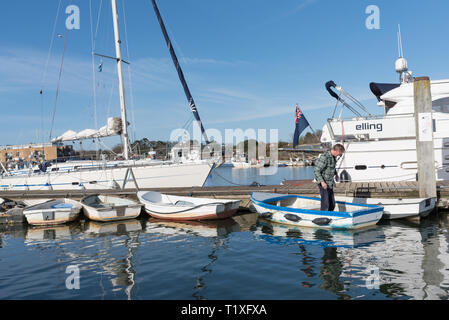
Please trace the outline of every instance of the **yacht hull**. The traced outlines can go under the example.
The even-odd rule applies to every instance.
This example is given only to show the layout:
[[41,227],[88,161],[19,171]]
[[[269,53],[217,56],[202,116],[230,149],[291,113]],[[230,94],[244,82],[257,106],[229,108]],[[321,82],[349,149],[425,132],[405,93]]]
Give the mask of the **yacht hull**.
[[207,163],[200,163],[198,164],[172,164],[140,165],[132,166],[124,164],[122,165],[118,164],[113,167],[106,167],[92,165],[92,167],[84,166],[78,168],[75,166],[65,165],[64,171],[61,170],[42,173],[24,174],[20,174],[0,177],[0,190],[88,190],[103,189],[136,188],[136,183],[139,188],[158,188],[203,186],[213,166]]

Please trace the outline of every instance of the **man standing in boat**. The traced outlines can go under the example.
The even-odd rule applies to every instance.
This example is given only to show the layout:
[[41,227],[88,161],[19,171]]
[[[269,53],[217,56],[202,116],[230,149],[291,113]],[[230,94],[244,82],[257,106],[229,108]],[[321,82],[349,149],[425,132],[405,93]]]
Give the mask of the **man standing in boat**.
[[333,178],[337,175],[336,168],[337,157],[340,157],[345,151],[345,147],[341,144],[335,144],[333,148],[320,156],[316,163],[314,171],[314,176],[320,190],[321,202],[321,211],[333,211],[335,207],[335,201],[334,194],[333,190],[336,184]]

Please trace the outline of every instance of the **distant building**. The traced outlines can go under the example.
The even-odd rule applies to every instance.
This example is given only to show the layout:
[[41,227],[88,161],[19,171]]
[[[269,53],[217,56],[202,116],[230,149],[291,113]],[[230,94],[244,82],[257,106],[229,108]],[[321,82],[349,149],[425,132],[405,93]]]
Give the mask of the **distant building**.
[[72,145],[65,146],[61,144],[43,143],[45,144],[36,144],[14,145],[0,146],[0,161],[4,164],[11,162],[32,161],[38,162],[42,160],[50,161],[55,160],[59,158],[68,158],[74,154],[73,147]]

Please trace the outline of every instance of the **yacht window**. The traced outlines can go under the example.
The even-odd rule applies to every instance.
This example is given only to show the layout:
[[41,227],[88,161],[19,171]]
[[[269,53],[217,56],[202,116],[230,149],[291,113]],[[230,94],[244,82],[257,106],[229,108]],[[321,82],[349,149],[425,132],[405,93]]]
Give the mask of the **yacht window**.
[[385,100],[384,102],[386,107],[389,108],[391,108],[395,106],[396,104],[396,102]]
[[366,170],[367,168],[367,166],[365,165],[356,165],[355,168],[355,170]]
[[437,112],[448,113],[449,113],[449,97],[445,98],[444,98],[436,100],[432,102],[432,107],[433,111]]
[[385,112],[388,113],[390,109],[396,105],[398,103],[386,100],[384,101],[385,105]]

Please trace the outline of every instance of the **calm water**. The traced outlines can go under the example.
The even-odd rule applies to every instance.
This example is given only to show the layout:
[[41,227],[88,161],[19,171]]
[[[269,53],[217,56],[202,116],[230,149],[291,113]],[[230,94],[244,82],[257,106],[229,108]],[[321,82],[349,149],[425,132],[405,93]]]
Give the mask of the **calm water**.
[[[331,231],[304,228],[290,229],[281,225],[274,225],[258,219],[257,215],[244,213],[223,221],[186,223],[160,222],[144,215],[139,219],[118,223],[103,224],[84,220],[60,227],[36,228],[22,226],[10,227],[0,226],[0,299],[447,299],[449,295],[449,220],[446,214],[435,214],[419,223],[404,221],[382,222],[374,227],[357,232]],[[281,168],[276,176],[257,176],[257,170],[236,170],[221,168],[220,175],[237,183],[257,181],[264,184],[281,181],[285,178],[310,179],[310,168]],[[66,279],[71,275],[69,265],[79,267],[79,290],[66,289]],[[217,176],[212,176],[211,182],[222,185]]]

